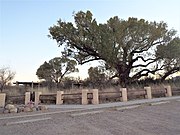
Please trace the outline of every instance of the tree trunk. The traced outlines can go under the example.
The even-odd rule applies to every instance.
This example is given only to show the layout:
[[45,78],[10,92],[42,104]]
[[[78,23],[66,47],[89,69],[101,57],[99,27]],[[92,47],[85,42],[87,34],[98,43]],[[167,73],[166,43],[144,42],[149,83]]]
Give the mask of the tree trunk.
[[0,88],[1,93],[2,93],[4,86],[4,84],[3,86],[1,83]]
[[120,65],[121,64],[117,65],[118,76],[120,85],[122,86],[120,87],[126,88],[128,83],[130,81],[129,78],[130,80],[129,75],[130,72],[126,64],[122,64]]
[[128,76],[126,74],[122,74],[122,72],[119,77],[119,82],[121,87],[126,88],[128,83],[128,78],[127,80]]

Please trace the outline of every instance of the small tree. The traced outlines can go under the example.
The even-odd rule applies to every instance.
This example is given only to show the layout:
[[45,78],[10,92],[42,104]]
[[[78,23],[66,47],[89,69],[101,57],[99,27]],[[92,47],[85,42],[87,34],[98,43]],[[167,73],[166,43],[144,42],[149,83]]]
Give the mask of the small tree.
[[37,75],[39,79],[45,79],[47,81],[51,82],[55,82],[57,86],[60,81],[61,83],[63,77],[66,75],[71,73],[74,72],[78,71],[78,69],[74,67],[77,65],[76,61],[63,57],[57,57],[52,59],[48,62],[45,61],[37,70],[36,75]]
[[15,72],[11,71],[10,68],[6,67],[2,68],[0,70],[0,91],[2,92],[5,86],[12,81],[15,75]]
[[91,82],[89,83],[92,83],[93,87],[96,86],[100,86],[104,83],[106,83],[104,82],[108,79],[107,78],[104,72],[103,68],[99,67],[90,67],[88,70],[89,78],[87,79]]

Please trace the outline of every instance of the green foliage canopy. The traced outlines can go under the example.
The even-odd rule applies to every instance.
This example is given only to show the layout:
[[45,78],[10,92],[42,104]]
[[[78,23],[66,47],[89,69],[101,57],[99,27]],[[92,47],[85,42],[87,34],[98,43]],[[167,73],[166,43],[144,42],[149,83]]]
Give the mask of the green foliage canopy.
[[52,59],[48,62],[45,61],[37,70],[36,75],[37,75],[39,79],[45,79],[47,81],[51,81],[56,83],[60,83],[61,82],[63,77],[66,75],[71,73],[74,72],[78,71],[78,70],[75,66],[77,65],[76,61],[63,57],[56,57]]
[[161,59],[159,60],[159,64],[163,70],[164,71],[162,75],[160,76],[162,76],[161,80],[165,80],[166,78],[167,77],[172,74],[177,72],[180,71],[180,38],[177,37],[175,38],[170,42],[166,45],[160,45],[157,47],[156,56],[156,57],[160,57]]
[[65,50],[64,49],[63,55],[74,58],[81,64],[96,60],[100,60],[104,61],[107,67],[112,69],[115,71],[112,77],[118,77],[121,85],[124,86],[128,83],[132,81],[136,80],[144,76],[148,76],[148,74],[155,74],[157,71],[162,70],[156,62],[161,58],[156,56],[155,54],[157,46],[162,45],[167,45],[172,39],[176,32],[173,30],[168,30],[166,23],[162,22],[159,23],[155,22],[150,22],[143,19],[132,18],[132,17],[127,20],[120,19],[116,16],[111,18],[104,24],[100,23],[98,24],[96,20],[93,17],[92,13],[89,11],[85,12],[81,11],[74,15],[75,23],[70,22],[66,22],[59,20],[57,24],[49,28],[50,36],[51,38],[56,40],[59,46],[63,46]]
[[105,74],[103,69],[99,67],[91,67],[88,69],[88,73],[89,77],[88,80],[89,78],[89,83],[90,81],[92,85],[95,86],[99,86],[104,83],[105,83],[107,79],[106,74]]

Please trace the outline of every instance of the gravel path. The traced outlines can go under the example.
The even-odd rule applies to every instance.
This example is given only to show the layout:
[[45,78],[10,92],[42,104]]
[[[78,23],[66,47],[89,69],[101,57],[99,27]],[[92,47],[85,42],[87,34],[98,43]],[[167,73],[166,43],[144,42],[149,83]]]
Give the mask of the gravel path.
[[[61,109],[59,109],[59,113],[47,114],[42,115],[21,117],[15,118],[5,119],[0,119],[0,135],[180,135],[180,101],[176,100],[172,100],[166,103],[153,105],[151,104],[143,104],[134,108],[133,107],[129,109],[125,108],[123,109],[119,109],[115,107],[96,110],[85,110],[77,111],[78,109],[74,112],[70,112],[63,110],[61,111],[65,111],[60,113]],[[26,114],[15,114],[17,116]],[[54,110],[58,112],[58,109]]]

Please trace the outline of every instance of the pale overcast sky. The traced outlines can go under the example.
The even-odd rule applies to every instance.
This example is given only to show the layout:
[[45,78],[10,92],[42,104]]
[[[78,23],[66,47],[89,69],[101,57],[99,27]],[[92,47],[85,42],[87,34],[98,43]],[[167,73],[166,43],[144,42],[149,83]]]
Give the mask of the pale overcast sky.
[[[149,21],[163,21],[167,23],[169,29],[174,29],[178,31],[178,37],[180,34],[180,0],[0,0],[0,67],[4,66],[8,66],[17,73],[16,74],[15,81],[37,81],[36,72],[37,68],[45,61],[49,61],[51,59],[55,57],[60,56],[60,48],[58,48],[55,41],[53,41],[47,37],[48,33],[48,28],[57,22],[60,18],[65,21],[73,21],[72,13],[80,11],[80,10],[85,11],[90,10],[98,22],[106,22],[110,17],[117,16],[120,18],[127,20],[128,17],[134,17],[141,18],[145,19]],[[86,66],[82,66],[79,73],[76,76],[83,78],[87,76],[87,71]],[[87,64],[90,66],[93,64]]]

